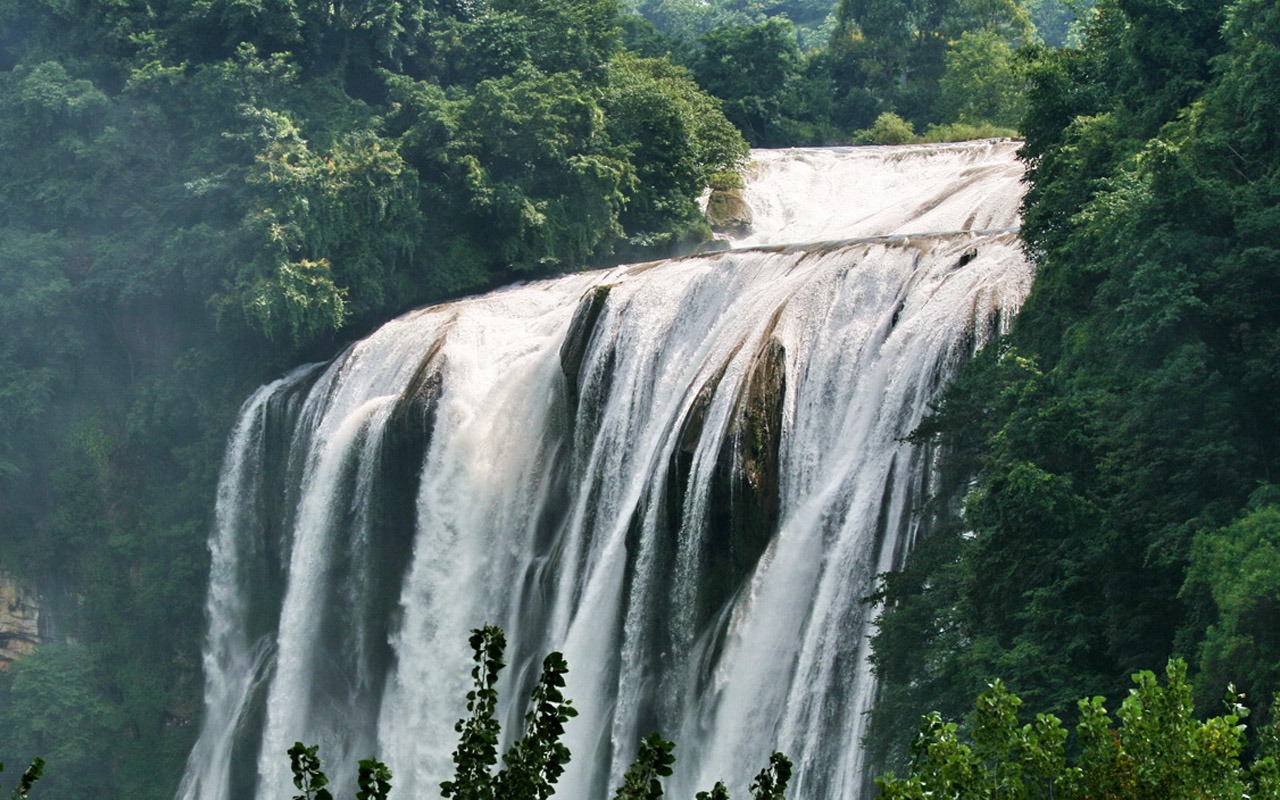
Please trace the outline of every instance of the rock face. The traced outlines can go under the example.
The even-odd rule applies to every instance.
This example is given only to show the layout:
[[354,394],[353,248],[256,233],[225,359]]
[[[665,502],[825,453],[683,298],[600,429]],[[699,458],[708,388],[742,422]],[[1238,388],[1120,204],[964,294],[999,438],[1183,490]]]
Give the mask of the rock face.
[[[738,400],[717,466],[717,474],[712,493],[712,546],[717,550],[711,560],[718,565],[717,571],[733,575],[739,582],[751,573],[778,527],[779,456],[786,389],[786,349],[777,339],[770,336],[754,357],[750,379]],[[769,326],[776,325],[776,316]]]
[[[697,619],[702,625],[719,613],[753,570],[778,527],[779,491],[779,455],[786,389],[786,350],[780,341],[770,335],[753,358],[751,376],[738,397],[716,463],[708,508],[708,532],[701,557],[705,570],[705,583],[698,596]],[[702,387],[683,423],[679,447],[673,455],[668,490],[669,528],[678,529],[696,445],[703,432],[706,412],[723,374],[716,374]]]
[[740,189],[714,189],[709,197],[706,214],[709,225],[718,233],[742,235],[750,231],[753,220],[751,210],[744,200]]
[[0,669],[7,668],[16,658],[31,653],[40,641],[39,620],[40,609],[35,594],[28,591],[7,572],[0,571]]
[[580,300],[563,343],[559,352],[561,368],[566,380],[566,388],[571,410],[576,411],[580,399],[583,362],[597,323],[606,305],[612,285],[606,284],[595,287]]

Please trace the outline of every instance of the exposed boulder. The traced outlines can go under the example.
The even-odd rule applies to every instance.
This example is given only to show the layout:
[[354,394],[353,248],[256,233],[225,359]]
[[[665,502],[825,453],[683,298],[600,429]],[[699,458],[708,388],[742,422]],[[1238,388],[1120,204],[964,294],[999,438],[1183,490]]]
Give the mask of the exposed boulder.
[[731,497],[729,512],[732,519],[733,536],[728,542],[735,570],[750,569],[763,551],[777,524],[779,477],[778,460],[786,386],[784,345],[771,336],[754,358],[751,377],[738,401],[726,442],[731,451],[722,453],[718,466]]
[[716,233],[734,235],[742,235],[749,231],[753,223],[752,211],[743,198],[741,188],[712,189],[708,201],[706,215],[708,223]]

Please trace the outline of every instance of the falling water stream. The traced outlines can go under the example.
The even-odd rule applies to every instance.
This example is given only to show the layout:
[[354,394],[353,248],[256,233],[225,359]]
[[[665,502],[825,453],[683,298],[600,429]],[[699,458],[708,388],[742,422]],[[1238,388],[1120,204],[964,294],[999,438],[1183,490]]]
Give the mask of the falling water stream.
[[1016,235],[1021,172],[1012,142],[957,145],[757,151],[744,194],[754,225],[729,251],[539,281],[416,311],[390,322],[327,364],[302,367],[249,397],[229,441],[217,498],[205,652],[205,717],[179,793],[180,800],[278,799],[293,794],[286,751],[296,739],[317,744],[339,791],[349,794],[356,760],[377,753],[395,775],[393,798],[433,797],[447,778],[469,681],[468,630],[492,622],[507,631],[509,668],[500,687],[505,731],[519,730],[524,698],[546,651],[562,650],[570,666],[567,692],[581,713],[567,728],[572,760],[557,795],[604,799],[634,756],[641,737],[656,729],[678,743],[668,795],[688,798],[722,778],[736,797],[776,748],[797,764],[789,796],[803,800],[856,800],[867,785],[860,738],[875,686],[866,659],[874,576],[896,564],[924,524],[917,510],[930,485],[930,453],[903,441],[954,370],[1012,319],[1032,280]]

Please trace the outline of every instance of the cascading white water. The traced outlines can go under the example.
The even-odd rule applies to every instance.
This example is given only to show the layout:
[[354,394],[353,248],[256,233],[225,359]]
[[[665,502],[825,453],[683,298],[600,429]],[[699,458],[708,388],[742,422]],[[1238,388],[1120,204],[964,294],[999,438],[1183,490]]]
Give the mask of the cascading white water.
[[854,800],[866,785],[859,740],[875,685],[865,660],[873,576],[891,567],[915,534],[928,479],[928,455],[904,442],[947,377],[1017,310],[1031,277],[1015,236],[1020,171],[1011,142],[961,145],[759,152],[745,195],[756,220],[735,251],[563,277],[413,312],[386,325],[326,366],[301,369],[250,397],[228,445],[213,536],[204,724],[180,791],[182,800],[285,797],[291,793],[286,750],[296,740],[318,743],[340,791],[351,787],[355,760],[376,753],[389,763],[400,798],[431,797],[448,777],[468,680],[467,632],[490,621],[507,630],[511,668],[501,687],[507,731],[515,730],[542,654],[561,649],[570,664],[568,692],[581,712],[567,732],[573,760],[558,793],[567,798],[605,797],[652,729],[677,740],[677,761],[667,792],[685,798],[723,778],[737,796],[776,748],[797,762],[791,798]]
[[753,230],[733,242],[738,247],[853,239],[867,236],[940,232],[1005,230],[1015,228],[1022,191],[1022,167],[1015,157],[1017,142],[1001,141],[988,144],[931,145],[777,150],[755,152],[744,196],[753,213]]

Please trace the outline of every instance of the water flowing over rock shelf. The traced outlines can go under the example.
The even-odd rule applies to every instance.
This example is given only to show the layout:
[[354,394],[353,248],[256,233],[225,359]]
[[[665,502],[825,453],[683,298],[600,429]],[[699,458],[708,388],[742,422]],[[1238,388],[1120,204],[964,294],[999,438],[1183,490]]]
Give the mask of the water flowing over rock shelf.
[[493,622],[508,631],[510,668],[501,687],[505,730],[515,730],[542,654],[561,649],[570,663],[568,693],[582,713],[568,728],[573,760],[559,790],[565,798],[604,797],[634,755],[640,738],[656,729],[678,742],[671,796],[688,797],[723,777],[736,795],[775,748],[796,761],[792,798],[854,800],[866,786],[859,737],[875,686],[864,657],[874,576],[899,560],[923,524],[916,512],[930,485],[929,453],[903,441],[954,369],[1012,319],[1032,280],[1016,235],[1021,170],[1011,142],[954,145],[758,152],[744,191],[754,225],[726,252],[567,276],[413,312],[387,324],[328,364],[306,366],[259,390],[246,402],[226,450],[213,531],[204,723],[179,794],[184,800],[284,797],[291,791],[285,750],[297,739],[318,743],[341,791],[352,785],[355,760],[377,752],[396,775],[395,797],[429,797],[450,774],[455,722],[464,713],[470,628]]

